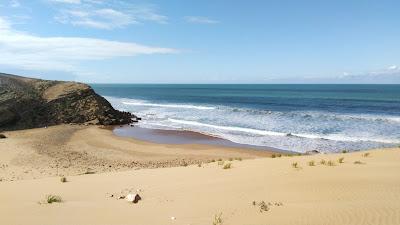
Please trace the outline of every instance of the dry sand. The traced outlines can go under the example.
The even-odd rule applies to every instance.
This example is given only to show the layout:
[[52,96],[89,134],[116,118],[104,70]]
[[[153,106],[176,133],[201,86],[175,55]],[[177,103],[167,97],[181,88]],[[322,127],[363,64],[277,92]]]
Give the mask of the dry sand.
[[[180,167],[134,170],[121,167],[125,171],[75,176],[67,176],[68,182],[62,184],[59,177],[52,177],[50,172],[43,174],[45,178],[33,179],[35,173],[29,173],[21,180],[0,182],[0,224],[141,224],[145,225],[158,224],[213,224],[214,215],[221,213],[222,224],[254,225],[277,224],[331,225],[356,224],[400,224],[400,148],[369,151],[369,157],[363,157],[364,152],[341,154],[284,157],[278,158],[261,158],[252,151],[228,149],[218,147],[157,145],[128,140],[112,136],[109,131],[93,127],[85,128],[80,127],[64,140],[54,139],[56,151],[79,152],[88,159],[109,160],[109,162],[120,162],[125,156],[131,156],[146,165],[146,160],[155,156],[159,161],[181,158],[195,160],[237,155],[250,158],[242,161],[232,161],[231,169],[223,169],[217,162]],[[10,163],[8,168],[2,169],[1,176],[23,167],[24,162],[35,170],[34,165],[47,171],[39,159],[46,161],[57,157],[53,151],[48,149],[43,153],[34,147],[35,139],[52,129],[67,130],[72,127],[56,127],[52,128],[8,133],[9,139],[0,140],[0,161]],[[136,193],[138,189],[143,200],[136,204],[114,198],[120,194]],[[63,203],[39,204],[47,194],[55,194],[62,197]],[[334,161],[334,166],[320,165],[321,159]],[[77,164],[85,163],[78,160],[69,168],[81,168]],[[262,200],[269,210],[260,212]],[[22,164],[15,158],[18,154],[25,158]],[[315,160],[316,166],[307,165],[310,160]],[[344,157],[344,163],[336,162],[339,157]],[[72,173],[75,169],[66,168],[64,172]],[[291,167],[293,162],[298,162],[298,168]],[[82,146],[80,151],[72,146]],[[363,164],[353,164],[360,160]],[[103,141],[95,137],[100,136]]]

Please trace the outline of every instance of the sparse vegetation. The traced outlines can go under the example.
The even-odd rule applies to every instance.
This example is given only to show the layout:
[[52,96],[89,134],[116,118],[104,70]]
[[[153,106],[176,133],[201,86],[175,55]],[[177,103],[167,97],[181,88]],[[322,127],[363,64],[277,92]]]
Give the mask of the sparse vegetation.
[[276,157],[281,157],[282,155],[281,154],[277,154]]
[[229,161],[233,161],[233,158],[229,158]]
[[326,162],[323,158],[320,162],[321,165],[325,165],[326,163]]
[[370,153],[366,152],[368,153],[365,153],[361,156],[365,157],[369,157],[370,155]]
[[236,158],[235,159],[235,160],[242,161],[242,158],[240,157]]
[[271,158],[276,158],[276,156],[277,155],[273,154],[272,153]]
[[293,168],[298,168],[298,163],[296,162],[294,162],[291,164]]
[[338,159],[338,163],[341,163],[339,164],[344,163],[344,157],[342,157]]
[[62,198],[60,196],[54,195],[47,195],[46,198],[46,202],[49,204],[55,203],[59,203],[62,202]]
[[216,225],[222,225],[223,223],[222,217],[222,213],[218,214],[217,213],[214,217],[213,223],[211,224]]
[[222,161],[222,159],[220,158],[216,161]]
[[186,161],[182,161],[181,164],[181,166],[186,167],[188,166],[188,163]]
[[342,150],[343,155],[344,154],[349,152],[346,150]]
[[268,205],[269,204],[267,204],[263,201],[259,203],[260,211],[260,212],[269,211],[270,209]]
[[334,161],[330,160],[327,162],[327,166],[335,166],[335,165]]
[[213,159],[212,158],[211,162],[215,162],[217,160]]
[[224,169],[230,169],[232,165],[231,163],[228,163],[224,165],[223,168]]
[[198,167],[202,167],[202,164],[200,163],[198,163]]
[[224,165],[224,161],[218,161],[218,165]]
[[308,164],[310,166],[315,166],[315,161],[311,160],[313,161],[309,161]]
[[354,161],[354,164],[365,164],[363,162],[359,161]]
[[62,177],[61,176],[60,181],[63,183],[67,182],[67,178],[66,177]]

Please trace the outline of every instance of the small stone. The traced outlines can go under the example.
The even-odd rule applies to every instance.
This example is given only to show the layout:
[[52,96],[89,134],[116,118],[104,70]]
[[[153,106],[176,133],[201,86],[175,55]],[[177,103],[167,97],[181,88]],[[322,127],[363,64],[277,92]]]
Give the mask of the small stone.
[[4,135],[4,134],[0,134],[0,139],[8,138]]

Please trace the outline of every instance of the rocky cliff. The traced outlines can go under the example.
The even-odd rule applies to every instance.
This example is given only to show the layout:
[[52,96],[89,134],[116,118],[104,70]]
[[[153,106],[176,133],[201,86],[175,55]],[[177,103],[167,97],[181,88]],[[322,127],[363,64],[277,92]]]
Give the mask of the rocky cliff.
[[114,125],[131,123],[130,122],[137,117],[129,113],[115,110],[107,100],[95,93],[91,87],[85,84],[75,82],[53,81],[35,79],[0,73],[0,130],[12,130],[41,127],[66,123],[84,123],[100,125]]

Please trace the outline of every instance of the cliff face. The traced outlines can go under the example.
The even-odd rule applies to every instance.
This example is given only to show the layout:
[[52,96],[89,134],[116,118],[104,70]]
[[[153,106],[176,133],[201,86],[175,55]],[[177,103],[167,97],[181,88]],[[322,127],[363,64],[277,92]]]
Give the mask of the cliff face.
[[135,116],[129,113],[115,110],[107,100],[95,93],[91,87],[85,84],[73,82],[52,81],[28,78],[5,74],[0,74],[0,130],[11,130],[33,128],[59,124],[68,123],[85,123],[101,125],[114,125],[130,123]]

